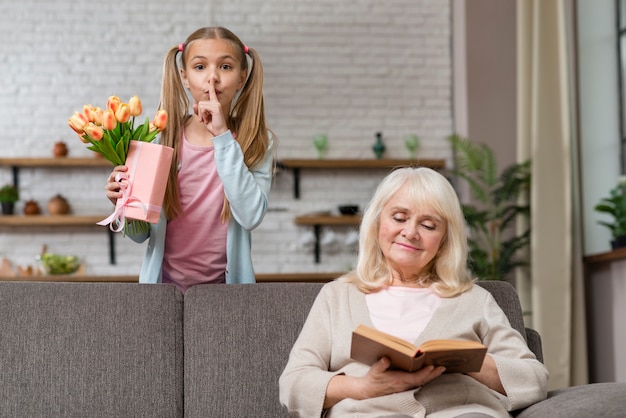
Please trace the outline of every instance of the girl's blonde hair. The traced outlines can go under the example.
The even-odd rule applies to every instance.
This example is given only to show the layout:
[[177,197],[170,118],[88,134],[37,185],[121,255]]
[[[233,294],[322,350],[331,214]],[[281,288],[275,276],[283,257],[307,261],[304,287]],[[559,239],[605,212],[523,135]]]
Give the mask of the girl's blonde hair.
[[361,223],[359,238],[359,252],[356,269],[346,275],[342,279],[353,283],[361,290],[367,293],[376,291],[392,283],[391,271],[380,248],[379,235],[380,217],[382,209],[399,190],[404,187],[415,207],[429,207],[444,220],[446,227],[446,234],[435,257],[421,274],[422,284],[429,285],[443,297],[453,297],[469,289],[473,282],[467,270],[467,254],[468,250],[464,216],[456,193],[449,181],[437,171],[423,167],[416,168],[402,168],[394,170],[380,183],[373,197],[365,209]]
[[[202,39],[220,39],[230,43],[243,70],[249,71],[246,52],[253,62],[252,69],[239,97],[227,118],[227,124],[230,130],[236,134],[236,140],[239,144],[244,155],[244,162],[248,168],[253,168],[263,160],[266,154],[270,139],[264,111],[263,88],[264,79],[263,68],[259,55],[253,48],[246,47],[237,36],[226,28],[218,27],[207,27],[196,30],[188,37],[183,44],[173,47],[167,52],[164,62],[162,88],[159,108],[168,111],[168,123],[166,128],[161,134],[161,144],[174,148],[174,155],[164,200],[164,209],[168,219],[174,219],[181,211],[177,181],[178,165],[178,148],[184,125],[190,116],[190,103],[181,79],[177,58],[180,51],[180,64],[184,70],[186,65],[188,46],[195,41]],[[221,216],[223,221],[230,218],[230,209],[228,200],[224,195],[224,202]]]

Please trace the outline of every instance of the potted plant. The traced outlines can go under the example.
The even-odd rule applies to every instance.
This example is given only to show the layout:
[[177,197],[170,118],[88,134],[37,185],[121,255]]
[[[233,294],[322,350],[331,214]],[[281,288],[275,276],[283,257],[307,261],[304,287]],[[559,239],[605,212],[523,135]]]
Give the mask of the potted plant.
[[19,193],[17,188],[13,185],[8,184],[0,188],[0,203],[2,208],[2,212],[7,215],[14,213],[14,208],[15,202],[19,201]]
[[614,249],[626,246],[626,177],[622,177],[614,188],[610,190],[608,197],[602,198],[598,204],[593,208],[598,212],[607,214],[613,217],[613,222],[603,221],[598,221],[599,224],[605,226],[610,229],[612,236],[611,246]]
[[530,160],[520,163],[512,164],[499,173],[493,152],[486,144],[476,144],[454,135],[449,137],[453,150],[454,168],[450,172],[468,183],[473,203],[462,205],[469,232],[468,242],[469,248],[468,267],[480,280],[502,280],[517,267],[530,264],[519,255],[520,250],[530,245],[530,227],[518,234],[513,227],[519,216],[529,219],[530,215],[530,204],[520,202],[522,196],[528,196],[531,183]]

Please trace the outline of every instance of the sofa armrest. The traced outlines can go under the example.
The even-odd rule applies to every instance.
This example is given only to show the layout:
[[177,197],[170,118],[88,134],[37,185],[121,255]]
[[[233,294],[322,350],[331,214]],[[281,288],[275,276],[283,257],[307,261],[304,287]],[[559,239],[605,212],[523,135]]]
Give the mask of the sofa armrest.
[[547,399],[532,405],[515,415],[516,418],[587,418],[591,417],[618,418],[624,417],[624,405],[626,405],[626,383],[596,383],[576,386],[550,391]]
[[526,327],[526,337],[527,343],[532,352],[534,353],[539,361],[543,363],[542,343],[540,334],[535,330],[531,328]]

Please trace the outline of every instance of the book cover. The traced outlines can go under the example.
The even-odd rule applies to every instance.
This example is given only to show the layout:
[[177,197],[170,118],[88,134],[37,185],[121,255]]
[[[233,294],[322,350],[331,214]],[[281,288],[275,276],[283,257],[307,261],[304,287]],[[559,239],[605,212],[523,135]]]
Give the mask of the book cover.
[[446,339],[432,340],[426,342],[419,347],[405,340],[364,325],[359,325],[352,334],[351,358],[370,365],[385,356],[390,359],[392,368],[413,372],[427,365],[446,366],[446,373],[479,372],[488,348],[482,344],[474,341]]

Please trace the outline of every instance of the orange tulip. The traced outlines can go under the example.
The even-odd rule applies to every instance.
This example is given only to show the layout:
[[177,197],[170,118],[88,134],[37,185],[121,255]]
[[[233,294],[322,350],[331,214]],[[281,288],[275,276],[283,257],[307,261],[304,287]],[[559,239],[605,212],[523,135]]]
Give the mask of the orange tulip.
[[101,125],[102,123],[102,109],[98,107],[94,107],[90,105],[85,105],[83,108],[83,114],[88,118],[89,122],[93,122],[97,125]]
[[121,100],[116,96],[110,96],[107,101],[106,110],[111,110],[115,113],[118,109],[121,103]]
[[93,109],[93,113],[94,121],[93,121],[96,125],[100,126],[102,125],[103,109],[99,107],[94,107]]
[[130,108],[130,112],[131,116],[135,117],[141,115],[142,111],[142,104],[138,96],[136,95],[132,97],[131,97],[128,104]]
[[79,112],[75,112],[68,120],[68,125],[79,135],[83,133],[85,125],[89,122],[88,118],[83,113]]
[[115,113],[111,109],[107,109],[109,110],[104,111],[102,117],[102,127],[107,130],[114,130],[117,124],[117,121],[115,117]]
[[129,105],[125,103],[121,103],[115,113],[116,120],[120,123],[124,123],[128,121],[130,119],[131,115],[131,111]]
[[157,112],[152,122],[154,125],[159,131],[159,132],[164,130],[167,124],[167,112],[162,109],[158,111]]
[[103,138],[104,134],[104,129],[103,131],[102,127],[95,125],[92,121],[85,126],[84,130],[87,135],[94,141],[99,141]]
[[86,144],[87,144],[91,143],[86,139],[84,138],[85,134],[84,133],[82,134],[78,134],[78,139],[79,137],[80,141]]

